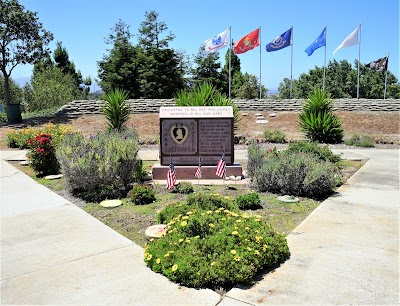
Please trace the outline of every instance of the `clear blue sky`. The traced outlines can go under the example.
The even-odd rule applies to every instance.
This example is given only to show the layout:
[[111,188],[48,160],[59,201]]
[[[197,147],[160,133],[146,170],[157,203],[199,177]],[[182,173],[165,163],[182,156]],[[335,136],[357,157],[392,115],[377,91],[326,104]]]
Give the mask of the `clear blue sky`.
[[[97,79],[97,63],[107,51],[108,46],[103,41],[117,21],[121,19],[131,26],[131,34],[137,34],[146,11],[154,10],[159,13],[159,19],[165,22],[171,32],[177,36],[169,47],[186,51],[190,55],[195,55],[204,41],[232,26],[232,38],[235,42],[261,25],[262,82],[268,89],[277,88],[284,77],[290,78],[291,54],[291,47],[273,52],[266,53],[264,46],[293,25],[293,78],[298,78],[300,74],[324,63],[324,48],[317,49],[309,58],[304,51],[317,37],[327,24],[327,63],[334,58],[338,60],[346,59],[353,64],[358,57],[358,45],[339,50],[333,58],[333,51],[361,22],[361,63],[367,63],[390,54],[389,69],[399,79],[399,0],[368,1],[364,0],[337,0],[333,1],[301,0],[263,1],[265,0],[229,1],[145,0],[147,1],[127,0],[106,1],[102,0],[70,0],[66,1],[30,0],[20,0],[21,4],[31,11],[36,11],[46,30],[50,31],[55,35],[50,47],[54,51],[56,41],[61,41],[68,51],[70,58],[85,77],[89,75]],[[259,47],[239,56],[243,72],[259,75]],[[32,65],[16,67],[12,74],[13,78],[29,77],[32,72]],[[225,54],[226,48],[220,51],[221,59]],[[135,36],[131,42],[137,43]]]

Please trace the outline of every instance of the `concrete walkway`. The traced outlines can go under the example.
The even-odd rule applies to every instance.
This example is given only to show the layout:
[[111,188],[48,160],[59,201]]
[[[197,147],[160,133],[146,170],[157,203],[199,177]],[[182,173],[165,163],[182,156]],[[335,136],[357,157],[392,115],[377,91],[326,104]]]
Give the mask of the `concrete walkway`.
[[[184,304],[209,305],[308,304],[399,304],[399,150],[344,150],[345,157],[356,159],[369,159],[362,169],[340,188],[338,194],[325,201],[301,224],[287,237],[292,257],[272,273],[259,276],[259,280],[251,287],[238,287],[230,290],[222,300],[218,294],[210,290],[196,290],[178,286],[159,274],[154,273],[144,266],[142,248],[125,238],[61,197],[40,185],[7,163],[4,159],[18,159],[19,151],[1,152],[0,190],[1,194],[1,304],[20,304],[161,305]],[[245,159],[245,152],[237,152],[236,158],[242,155]]]

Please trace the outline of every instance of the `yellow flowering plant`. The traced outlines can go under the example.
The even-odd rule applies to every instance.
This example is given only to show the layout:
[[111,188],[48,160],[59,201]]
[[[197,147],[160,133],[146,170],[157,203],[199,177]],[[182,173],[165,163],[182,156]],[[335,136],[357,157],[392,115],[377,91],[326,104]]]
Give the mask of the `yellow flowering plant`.
[[[233,205],[233,200],[224,199],[218,195],[203,195],[209,201],[219,199],[230,202],[223,202],[225,206],[215,207],[215,202],[206,204],[204,200],[197,197],[195,202],[201,204],[194,207],[188,205],[188,201],[181,203],[179,207],[173,204],[168,206],[163,210],[170,209],[175,206],[176,210],[170,211],[166,214],[160,213],[170,225],[166,235],[148,243],[144,259],[146,263],[152,270],[163,274],[173,281],[191,287],[201,287],[216,288],[225,287],[244,282],[251,282],[255,274],[262,268],[274,266],[285,261],[289,256],[289,251],[285,237],[277,232],[265,222],[256,222],[257,217],[249,216],[244,217],[239,212],[238,208]],[[186,212],[180,208],[187,208]],[[214,213],[217,211],[226,213]]]

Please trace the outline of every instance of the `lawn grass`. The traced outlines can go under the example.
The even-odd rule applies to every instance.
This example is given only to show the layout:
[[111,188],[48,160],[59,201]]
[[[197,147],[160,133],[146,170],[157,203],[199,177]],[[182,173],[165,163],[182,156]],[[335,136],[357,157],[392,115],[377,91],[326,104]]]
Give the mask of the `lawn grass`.
[[[157,212],[172,203],[185,200],[187,195],[175,193],[167,190],[164,185],[155,185],[154,189],[156,193],[156,201],[150,204],[144,205],[133,205],[131,201],[127,198],[123,199],[123,205],[115,208],[105,208],[95,203],[88,203],[82,208],[87,212],[122,235],[143,247],[146,243],[145,231],[147,227],[157,223]],[[245,210],[249,215],[256,214],[263,216],[268,224],[270,224],[280,233],[287,235],[296,228],[296,227],[322,202],[302,197],[298,203],[286,203],[282,202],[277,199],[278,195],[267,193],[260,193],[261,203],[262,208],[255,210]],[[238,196],[255,191],[248,185],[230,184],[226,183],[225,185],[194,185],[194,192],[201,192],[218,193],[224,196],[228,196],[234,199]],[[59,193],[65,189],[63,180],[47,180],[43,178],[36,178],[34,172],[30,167],[22,166],[17,162],[12,162],[13,165],[33,178],[39,183],[54,191]],[[361,167],[362,163],[354,161],[341,161],[340,167],[346,169],[353,169],[353,173]],[[147,169],[156,162],[144,162],[145,169]]]

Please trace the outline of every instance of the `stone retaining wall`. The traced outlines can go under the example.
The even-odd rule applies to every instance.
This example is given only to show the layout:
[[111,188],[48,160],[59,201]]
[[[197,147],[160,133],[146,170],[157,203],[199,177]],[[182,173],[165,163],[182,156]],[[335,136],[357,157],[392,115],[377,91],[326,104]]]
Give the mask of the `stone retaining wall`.
[[[334,103],[334,110],[341,111],[400,111],[400,99],[375,99],[336,99]],[[256,100],[233,100],[240,110],[245,111],[300,111],[304,100],[302,99],[282,100],[264,99]],[[76,100],[60,108],[56,115],[63,115],[73,117],[90,114],[101,114],[100,109],[103,101],[87,100]],[[132,113],[158,113],[161,106],[174,106],[173,99],[132,99],[128,101],[132,109]]]

